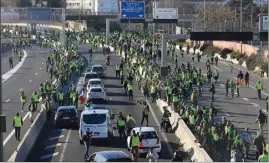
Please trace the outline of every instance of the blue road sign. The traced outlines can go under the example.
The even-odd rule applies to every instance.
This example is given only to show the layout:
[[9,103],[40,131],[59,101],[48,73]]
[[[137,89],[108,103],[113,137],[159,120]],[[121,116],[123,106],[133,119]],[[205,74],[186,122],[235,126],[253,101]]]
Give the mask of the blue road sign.
[[125,2],[121,2],[121,18],[124,19],[144,19],[145,17],[145,5],[143,1],[141,2],[137,2],[133,1],[135,2],[123,1]]

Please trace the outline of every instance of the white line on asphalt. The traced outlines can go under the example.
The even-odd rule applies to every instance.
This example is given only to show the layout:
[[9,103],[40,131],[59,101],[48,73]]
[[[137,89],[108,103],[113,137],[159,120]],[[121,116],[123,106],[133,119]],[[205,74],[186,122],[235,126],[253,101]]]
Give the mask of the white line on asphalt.
[[211,66],[218,70],[222,72],[224,71],[222,70],[221,69],[214,66]]
[[229,116],[231,115],[226,112],[224,113],[228,116]]
[[[171,157],[173,153],[173,151],[169,143],[167,142],[169,142],[167,136],[162,132],[160,132],[165,142],[165,144],[167,147],[168,151],[170,155]],[[155,122],[157,125],[158,126],[160,126],[160,124],[156,116],[152,107],[147,99],[146,100],[146,101],[150,109],[150,113],[151,112]]]
[[109,100],[112,101],[112,98],[110,96]]
[[7,62],[6,59],[5,62]]
[[32,80],[29,80],[29,82],[32,82]]
[[7,80],[20,69],[24,62],[27,56],[27,54],[24,50],[24,55],[21,60],[22,61],[18,63],[14,68],[2,75],[2,83],[3,83]]
[[243,100],[248,101],[250,99],[246,98],[242,98]]
[[69,143],[67,143],[69,140],[71,134],[71,130],[69,130],[68,133],[67,137],[65,141],[66,143],[64,145],[63,150],[61,154],[59,162],[63,162],[64,156],[66,151],[67,145]]
[[22,91],[24,89],[22,88],[18,91]]
[[259,107],[259,105],[255,103],[250,103],[256,107]]
[[35,73],[36,76],[38,73]]
[[220,84],[220,86],[224,87],[225,85],[224,84]]
[[56,143],[58,144],[50,145],[45,147],[45,150],[47,150],[51,148],[56,148],[54,147],[61,146],[63,144],[61,143]]
[[55,153],[46,155],[45,155],[39,158],[42,160],[47,159],[48,159],[52,157],[56,156],[60,153],[58,152]]
[[[3,143],[4,147],[7,142],[8,142],[15,132],[15,130],[14,128],[11,132],[6,138]],[[23,121],[25,121],[29,115],[30,113],[31,112],[27,112],[27,114],[23,117]]]
[[7,100],[5,101],[8,102],[11,100],[9,99]]
[[41,67],[40,70],[42,69]]
[[42,64],[44,64],[43,62]]
[[266,113],[268,111],[264,109],[262,111]]
[[57,136],[49,138],[49,140],[54,140],[59,139],[64,137],[64,135],[59,135],[61,136]]

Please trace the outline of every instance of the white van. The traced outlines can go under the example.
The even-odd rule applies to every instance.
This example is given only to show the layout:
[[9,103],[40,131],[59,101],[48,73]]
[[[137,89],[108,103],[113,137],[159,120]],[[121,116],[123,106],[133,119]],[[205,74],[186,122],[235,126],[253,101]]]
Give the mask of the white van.
[[99,110],[100,109],[96,110],[84,110],[81,114],[79,131],[79,135],[80,143],[83,144],[83,142],[82,138],[85,133],[89,127],[90,132],[94,132],[94,137],[93,135],[92,140],[97,139],[105,139],[107,143],[108,144],[112,142],[113,136],[114,135],[112,122],[110,121],[115,117],[111,116],[111,115],[109,110],[105,109]]

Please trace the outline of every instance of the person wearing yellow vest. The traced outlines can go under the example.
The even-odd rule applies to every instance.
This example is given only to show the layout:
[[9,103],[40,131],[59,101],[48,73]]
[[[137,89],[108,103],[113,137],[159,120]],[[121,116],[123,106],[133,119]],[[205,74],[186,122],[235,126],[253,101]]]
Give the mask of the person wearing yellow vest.
[[122,114],[122,112],[120,112],[117,120],[117,125],[120,138],[120,139],[125,141],[126,140],[125,129],[126,119]]
[[173,100],[172,98],[173,104],[174,111],[175,110],[177,110],[178,106],[180,100],[179,99],[178,94],[173,94]]
[[172,97],[172,89],[168,84],[166,87],[166,92],[167,90],[166,94],[167,92],[167,97],[168,105],[171,105]]
[[135,127],[136,123],[136,121],[134,117],[130,114],[129,115],[127,118],[126,127],[127,131],[127,135],[130,136],[130,134],[131,130]]
[[37,105],[39,101],[39,96],[37,92],[35,90],[34,93],[33,92],[32,97],[34,101],[34,105],[33,106],[34,110],[37,110]]
[[151,95],[152,99],[152,103],[155,103],[156,102],[156,98],[157,94],[156,86],[152,84],[150,90]]
[[133,100],[133,88],[130,82],[129,84],[128,82],[127,87],[127,88],[129,96],[129,100]]
[[13,126],[15,129],[15,139],[19,141],[20,141],[20,131],[23,124],[23,120],[19,113],[17,113],[15,117],[13,119]]
[[268,152],[265,150],[264,150],[262,155],[259,156],[258,161],[259,162],[268,162]]
[[58,94],[58,102],[59,106],[63,106],[64,104],[64,94],[61,90]]
[[228,136],[227,134],[228,138],[228,142],[229,148],[228,146],[230,152],[233,145],[235,138],[237,134],[236,130],[233,124],[231,124],[228,130],[228,134],[227,132]]
[[261,93],[263,89],[263,86],[261,82],[260,83],[260,79],[256,84],[257,94],[258,92],[258,98],[261,99]]
[[120,77],[120,65],[118,64],[116,64],[115,67],[116,74],[116,78],[119,77]]
[[137,162],[138,157],[139,153],[138,154],[139,150],[138,150],[139,148],[140,138],[138,134],[134,129],[132,135],[130,139],[129,146],[131,149],[131,151],[132,157],[135,162]]
[[24,108],[26,101],[26,97],[24,93],[25,92],[21,92],[20,100],[21,106],[21,112],[25,111],[24,110]]

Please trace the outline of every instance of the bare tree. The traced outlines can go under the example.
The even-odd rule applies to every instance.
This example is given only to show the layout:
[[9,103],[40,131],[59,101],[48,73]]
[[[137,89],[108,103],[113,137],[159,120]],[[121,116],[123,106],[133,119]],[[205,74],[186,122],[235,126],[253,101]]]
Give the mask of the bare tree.
[[1,0],[1,7],[18,7],[19,3],[19,0]]

